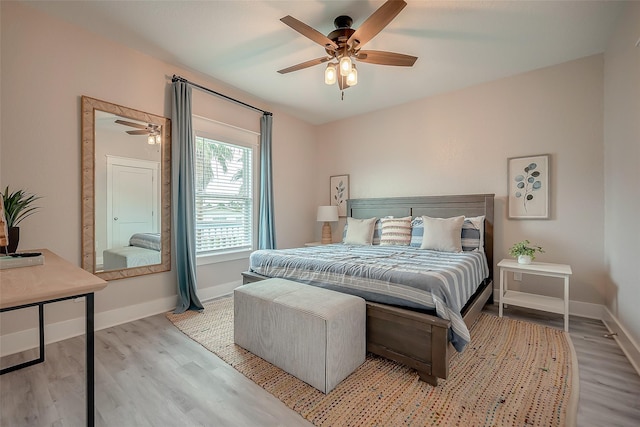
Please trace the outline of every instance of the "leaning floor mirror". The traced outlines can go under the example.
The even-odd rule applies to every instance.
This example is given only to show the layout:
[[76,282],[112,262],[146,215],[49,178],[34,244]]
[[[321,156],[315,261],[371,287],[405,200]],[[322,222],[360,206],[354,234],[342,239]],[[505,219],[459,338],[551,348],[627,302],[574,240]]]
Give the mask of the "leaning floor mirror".
[[170,119],[92,98],[83,95],[81,104],[82,124],[82,267],[106,280],[112,280],[166,271],[171,269],[170,235],[171,213],[171,152]]

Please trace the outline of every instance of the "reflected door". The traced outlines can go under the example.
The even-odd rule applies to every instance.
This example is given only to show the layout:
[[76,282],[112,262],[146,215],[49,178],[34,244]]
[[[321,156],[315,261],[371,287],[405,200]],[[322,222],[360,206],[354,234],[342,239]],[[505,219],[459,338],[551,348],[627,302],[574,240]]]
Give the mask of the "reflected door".
[[107,244],[109,248],[128,246],[130,237],[136,233],[158,232],[159,227],[158,220],[157,191],[156,187],[157,173],[157,166],[151,162],[141,162],[133,158],[123,164],[113,163],[107,169],[107,181],[108,185],[107,192],[107,209],[110,213],[107,219]]

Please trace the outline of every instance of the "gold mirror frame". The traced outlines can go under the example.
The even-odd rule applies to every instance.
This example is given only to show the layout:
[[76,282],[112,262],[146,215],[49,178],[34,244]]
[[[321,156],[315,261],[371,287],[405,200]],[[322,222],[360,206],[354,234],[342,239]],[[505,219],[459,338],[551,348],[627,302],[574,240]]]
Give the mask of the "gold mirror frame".
[[[167,271],[171,270],[171,138],[170,119],[88,97],[82,96],[81,108],[82,170],[82,268],[105,280],[113,280]],[[161,235],[161,262],[157,264],[131,268],[96,272],[95,235],[95,113],[96,109],[101,111],[132,119],[162,126],[161,163],[160,181],[161,185],[161,199],[160,203],[161,219],[160,225]]]

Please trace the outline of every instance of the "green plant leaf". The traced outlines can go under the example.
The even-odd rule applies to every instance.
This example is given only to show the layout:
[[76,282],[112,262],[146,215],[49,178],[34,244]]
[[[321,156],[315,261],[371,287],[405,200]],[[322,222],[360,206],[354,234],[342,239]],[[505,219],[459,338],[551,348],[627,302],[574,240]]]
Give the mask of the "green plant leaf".
[[18,190],[10,193],[7,185],[2,196],[4,209],[8,227],[16,227],[19,223],[33,214],[40,208],[32,205],[35,201],[42,198],[33,194],[29,194],[22,190]]

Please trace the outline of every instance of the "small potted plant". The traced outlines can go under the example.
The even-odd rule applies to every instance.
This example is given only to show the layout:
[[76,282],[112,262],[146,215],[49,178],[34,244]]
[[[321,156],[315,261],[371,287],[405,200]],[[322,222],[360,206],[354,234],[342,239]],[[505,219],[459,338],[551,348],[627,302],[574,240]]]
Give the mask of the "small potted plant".
[[4,253],[14,253],[17,249],[19,238],[19,229],[18,224],[23,220],[37,211],[38,207],[31,205],[37,200],[41,198],[33,194],[29,194],[22,190],[10,192],[8,185],[2,195],[2,199],[8,232],[9,241],[8,246],[0,249]]
[[544,253],[544,251],[542,247],[535,245],[531,245],[530,240],[525,240],[520,242],[513,245],[509,250],[509,254],[514,257],[518,259],[518,263],[523,264],[530,264],[535,258],[535,252]]

